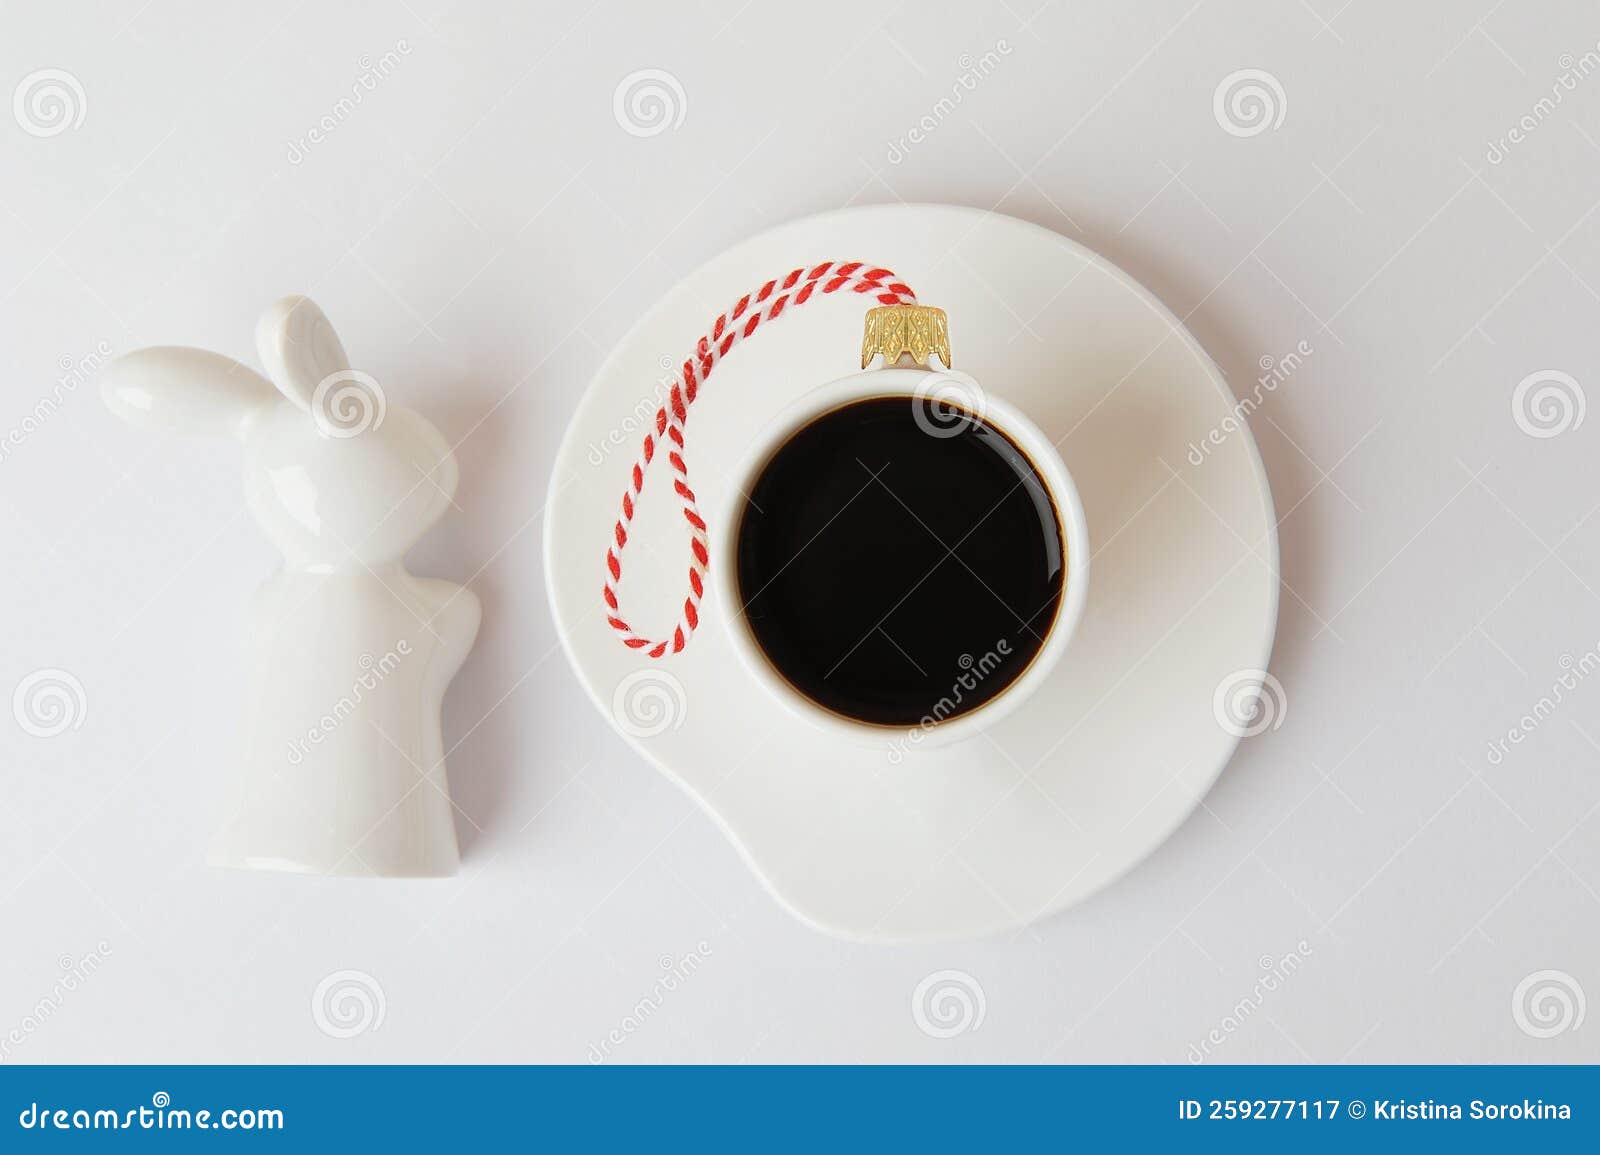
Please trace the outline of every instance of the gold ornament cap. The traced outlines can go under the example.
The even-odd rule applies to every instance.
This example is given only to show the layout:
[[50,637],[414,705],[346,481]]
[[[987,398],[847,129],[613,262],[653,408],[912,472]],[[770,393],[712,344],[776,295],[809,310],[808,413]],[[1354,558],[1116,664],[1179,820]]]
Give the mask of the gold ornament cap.
[[952,367],[946,314],[941,308],[919,305],[891,305],[872,308],[866,314],[862,347],[861,366],[864,370],[875,355],[882,354],[885,367],[892,367],[904,355],[910,355],[917,365],[928,368],[930,355],[937,354],[945,370]]

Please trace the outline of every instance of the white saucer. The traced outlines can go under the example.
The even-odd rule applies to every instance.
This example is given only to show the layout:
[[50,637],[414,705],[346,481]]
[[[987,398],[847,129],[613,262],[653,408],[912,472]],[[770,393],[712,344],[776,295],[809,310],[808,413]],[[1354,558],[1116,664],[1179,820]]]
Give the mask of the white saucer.
[[[1221,373],[1175,317],[1127,274],[1064,237],[1016,219],[959,206],[864,207],[794,221],[741,244],[694,272],[629,331],[596,375],[571,422],[553,470],[545,536],[546,576],[557,627],[578,676],[600,709],[648,759],[707,807],[777,898],[803,920],[835,935],[879,940],[969,936],[1018,927],[1081,900],[1149,855],[1196,806],[1233,752],[1240,725],[1219,721],[1218,689],[1238,672],[1264,669],[1272,644],[1278,600],[1276,529],[1265,471]],[[955,366],[1022,410],[1057,442],[1083,496],[1093,550],[1093,580],[1082,622],[1060,665],[1035,696],[985,734],[946,748],[871,749],[839,741],[795,718],[744,676],[709,596],[700,629],[684,653],[655,663],[623,647],[602,613],[603,560],[627,475],[668,366],[679,364],[716,314],[772,276],[828,259],[865,261],[889,266],[928,303],[948,310]],[[733,351],[710,377],[687,423],[688,462],[701,510],[719,509],[726,479],[757,429],[806,390],[856,371],[866,299],[840,293],[792,310]],[[630,619],[643,633],[670,628],[682,599],[688,546],[664,461],[651,473],[631,536],[622,594]]]

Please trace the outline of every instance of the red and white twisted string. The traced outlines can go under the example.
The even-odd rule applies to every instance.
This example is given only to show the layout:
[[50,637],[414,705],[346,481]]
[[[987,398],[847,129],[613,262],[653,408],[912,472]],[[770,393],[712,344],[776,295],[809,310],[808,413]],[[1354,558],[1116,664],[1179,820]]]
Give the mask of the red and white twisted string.
[[[873,295],[879,305],[915,304],[915,294],[888,269],[871,267],[862,262],[825,262],[810,268],[797,269],[767,282],[718,317],[683,365],[680,378],[673,384],[667,402],[656,412],[653,431],[646,434],[621,500],[621,512],[614,526],[613,543],[606,551],[605,603],[608,621],[625,645],[656,659],[683,651],[698,624],[709,559],[706,523],[698,510],[685,457],[684,429],[689,409],[715,365],[740,341],[752,335],[763,322],[777,321],[790,307],[797,307],[818,296],[844,291]],[[691,533],[687,591],[680,619],[668,639],[655,641],[636,632],[622,614],[617,591],[623,572],[621,560],[649,468],[665,438],[666,456],[675,474],[673,484]]]

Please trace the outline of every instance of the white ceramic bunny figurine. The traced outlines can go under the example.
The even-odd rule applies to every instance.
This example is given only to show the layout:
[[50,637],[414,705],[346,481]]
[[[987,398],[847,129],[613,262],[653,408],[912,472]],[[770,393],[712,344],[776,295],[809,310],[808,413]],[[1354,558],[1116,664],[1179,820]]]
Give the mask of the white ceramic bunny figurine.
[[460,585],[412,576],[402,557],[451,503],[459,473],[448,443],[428,421],[409,409],[389,408],[375,380],[351,368],[332,326],[318,307],[304,297],[286,297],[266,312],[257,328],[257,346],[272,383],[242,364],[203,349],[154,347],[119,357],[103,370],[102,393],[111,410],[141,426],[237,437],[244,444],[248,506],[286,559],[284,568],[260,588],[252,605],[249,642],[252,664],[250,716],[240,804],[213,841],[211,859],[227,866],[340,874],[439,876],[455,873],[458,856],[440,729],[441,697],[474,642],[482,611],[475,595]]

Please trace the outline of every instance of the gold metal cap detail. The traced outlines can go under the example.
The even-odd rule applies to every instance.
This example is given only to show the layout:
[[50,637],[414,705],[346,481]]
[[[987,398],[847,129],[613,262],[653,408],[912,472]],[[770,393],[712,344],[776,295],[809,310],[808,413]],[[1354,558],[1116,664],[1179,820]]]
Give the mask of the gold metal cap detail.
[[875,355],[883,354],[885,367],[892,367],[902,355],[909,354],[919,366],[928,367],[930,354],[937,354],[945,370],[951,367],[947,317],[943,309],[919,305],[893,305],[872,308],[866,315],[862,347],[861,367],[865,369]]

